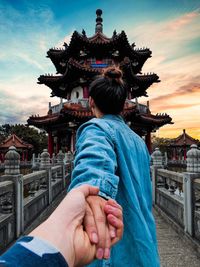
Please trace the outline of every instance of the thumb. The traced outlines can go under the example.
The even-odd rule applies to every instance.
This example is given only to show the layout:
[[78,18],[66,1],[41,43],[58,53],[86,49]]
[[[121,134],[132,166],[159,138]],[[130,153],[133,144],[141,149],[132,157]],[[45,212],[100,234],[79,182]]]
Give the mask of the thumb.
[[97,187],[92,186],[85,184],[86,185],[82,185],[73,190],[77,190],[75,191],[83,193],[85,198],[89,196],[90,195],[97,195],[99,191],[99,188]]

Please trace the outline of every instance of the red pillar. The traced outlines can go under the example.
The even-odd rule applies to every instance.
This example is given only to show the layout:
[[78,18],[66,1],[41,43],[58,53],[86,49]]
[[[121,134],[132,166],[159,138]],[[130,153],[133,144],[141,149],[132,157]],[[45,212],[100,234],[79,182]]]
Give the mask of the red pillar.
[[54,146],[52,132],[51,131],[49,132],[48,133],[48,151],[50,155],[50,157],[52,157],[53,151],[53,144]]
[[151,136],[151,132],[147,132],[146,136],[145,137],[145,142],[149,152],[151,155],[152,149]]
[[89,93],[88,88],[89,87],[85,86],[83,88],[83,98],[88,98],[89,97]]

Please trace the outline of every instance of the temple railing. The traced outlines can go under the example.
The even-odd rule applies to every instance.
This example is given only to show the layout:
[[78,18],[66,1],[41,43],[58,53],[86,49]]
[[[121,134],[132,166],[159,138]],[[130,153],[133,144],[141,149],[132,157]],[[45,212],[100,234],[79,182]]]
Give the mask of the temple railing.
[[9,244],[14,240],[15,236],[15,226],[14,205],[14,185],[12,181],[5,181],[0,183],[0,251],[1,251]]
[[48,205],[48,191],[47,187],[48,179],[47,173],[44,169],[44,171],[40,171],[36,172],[23,176],[24,199],[23,201],[24,211],[24,228],[28,227],[37,217]]
[[43,216],[47,210],[51,209],[57,201],[66,194],[66,189],[70,182],[72,166],[72,158],[66,162],[64,162],[65,155],[60,151],[57,156],[55,165],[52,165],[49,154],[46,149],[38,159],[33,159],[33,171],[35,172],[23,176],[20,172],[19,165],[20,164],[19,155],[16,151],[15,147],[11,147],[5,157],[5,174],[0,177],[0,252],[2,252],[17,238],[22,234],[37,226],[42,220]]
[[193,184],[193,189],[192,187],[193,193],[192,192],[193,197],[193,208],[194,214],[193,212],[194,220],[194,235],[200,242],[200,177],[199,175],[199,179],[194,179]]
[[156,173],[156,204],[170,216],[177,223],[182,227],[184,227],[184,220],[183,209],[184,204],[183,197],[183,175],[179,173],[166,170],[162,169],[158,169]]
[[200,243],[200,150],[193,144],[187,154],[187,171],[180,173],[171,171],[164,169],[163,162],[163,158],[162,154],[158,148],[152,153],[152,160],[153,164],[151,167],[152,184],[153,198],[153,203],[156,208],[167,216],[173,223],[175,225],[181,229],[189,236],[193,239]]

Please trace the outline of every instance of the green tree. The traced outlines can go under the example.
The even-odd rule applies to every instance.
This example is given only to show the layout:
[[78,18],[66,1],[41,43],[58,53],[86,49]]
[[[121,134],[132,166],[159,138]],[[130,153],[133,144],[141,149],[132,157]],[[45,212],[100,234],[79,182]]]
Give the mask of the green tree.
[[152,137],[152,147],[154,151],[156,147],[159,147],[160,151],[164,153],[165,152],[167,152],[167,149],[174,139],[169,138],[157,137],[154,135]]
[[44,148],[47,148],[47,137],[46,133],[42,132],[40,132],[36,129],[35,128],[20,124],[12,125],[6,124],[0,126],[0,142],[1,142],[6,139],[9,135],[14,134],[15,134],[25,142],[33,145],[33,149],[32,152],[37,154],[42,152]]

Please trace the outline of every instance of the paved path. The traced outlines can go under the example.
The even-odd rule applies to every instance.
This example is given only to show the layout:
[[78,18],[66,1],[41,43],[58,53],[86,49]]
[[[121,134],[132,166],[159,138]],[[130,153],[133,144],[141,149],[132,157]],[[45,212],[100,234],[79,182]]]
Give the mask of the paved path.
[[156,218],[157,231],[157,235],[159,247],[159,251],[161,260],[162,267],[200,267],[200,255],[197,255],[197,252],[195,252],[190,243],[173,229],[170,224],[169,224],[155,211],[154,210],[155,220]]

